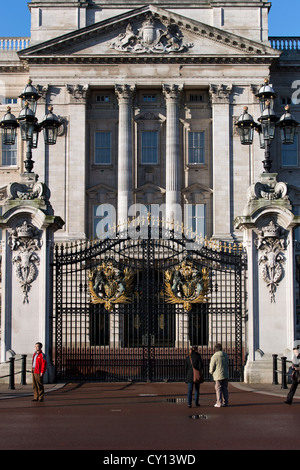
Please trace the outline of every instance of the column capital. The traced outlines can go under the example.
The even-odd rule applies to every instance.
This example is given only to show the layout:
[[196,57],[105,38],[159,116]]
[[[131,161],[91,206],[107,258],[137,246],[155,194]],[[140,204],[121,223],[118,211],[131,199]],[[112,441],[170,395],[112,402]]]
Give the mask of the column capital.
[[135,95],[136,87],[135,85],[127,85],[129,84],[120,85],[116,84],[115,87],[115,92],[117,96],[119,103],[119,104],[123,102],[124,103],[129,101],[133,99],[134,95]]
[[70,95],[70,102],[73,104],[83,104],[87,101],[86,100],[88,89],[88,85],[78,85],[80,84],[75,85],[71,85],[67,84],[66,87],[67,90]]
[[183,85],[179,85],[173,84],[171,85],[163,84],[162,89],[164,95],[166,100],[170,100],[177,101],[180,97],[183,90]]
[[209,90],[210,97],[213,104],[224,104],[229,103],[230,95],[232,91],[233,86],[231,85],[226,85],[222,84],[216,85],[211,84]]

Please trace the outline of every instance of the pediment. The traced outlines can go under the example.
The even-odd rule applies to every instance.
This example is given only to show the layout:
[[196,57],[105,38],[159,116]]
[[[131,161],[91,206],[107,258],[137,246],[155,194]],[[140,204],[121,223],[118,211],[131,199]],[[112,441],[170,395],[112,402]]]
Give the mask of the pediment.
[[111,58],[115,60],[128,57],[180,57],[184,56],[197,57],[229,57],[240,56],[244,57],[259,56],[277,56],[279,52],[264,44],[250,40],[151,5],[125,13],[73,32],[33,46],[19,52],[19,57],[28,60],[49,59],[53,61],[71,58],[75,60],[87,60],[95,58]]

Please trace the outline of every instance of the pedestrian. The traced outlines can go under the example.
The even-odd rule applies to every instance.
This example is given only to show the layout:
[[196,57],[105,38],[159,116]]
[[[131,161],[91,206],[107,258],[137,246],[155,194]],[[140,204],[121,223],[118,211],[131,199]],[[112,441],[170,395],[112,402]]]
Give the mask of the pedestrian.
[[300,357],[299,350],[300,346],[299,345],[295,346],[294,346],[293,350],[292,363],[292,382],[286,401],[283,403],[291,405],[293,400],[294,395],[297,389],[298,385],[300,381]]
[[42,343],[38,342],[35,345],[35,351],[33,355],[32,362],[32,377],[33,391],[34,397],[32,401],[37,401],[42,402],[44,398],[44,389],[43,378],[46,371],[47,365],[45,354],[42,351]]
[[229,375],[228,370],[228,356],[222,349],[222,345],[218,343],[215,346],[214,350],[215,352],[210,361],[209,372],[212,375],[215,382],[216,398],[216,402],[215,407],[228,406],[228,400],[229,396],[228,391],[228,379]]
[[192,401],[193,389],[195,387],[194,401],[196,407],[200,406],[199,402],[200,388],[200,382],[196,383],[194,382],[193,371],[193,366],[197,370],[203,375],[203,364],[201,356],[198,352],[196,347],[191,347],[189,353],[190,354],[186,357],[185,364],[186,378],[186,382],[188,385],[188,389],[187,400],[189,409],[192,405]]

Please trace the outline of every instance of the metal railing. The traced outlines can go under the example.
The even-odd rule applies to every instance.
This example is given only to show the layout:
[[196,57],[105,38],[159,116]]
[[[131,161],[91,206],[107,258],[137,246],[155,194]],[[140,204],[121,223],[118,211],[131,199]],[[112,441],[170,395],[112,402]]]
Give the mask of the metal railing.
[[272,385],[278,385],[278,374],[282,375],[281,376],[281,388],[283,389],[287,389],[287,382],[288,378],[291,374],[287,372],[287,363],[292,363],[291,361],[287,361],[287,358],[283,356],[282,358],[281,356],[281,370],[278,370],[278,357],[277,353],[272,355],[273,359],[273,380]]
[[[22,355],[20,359],[15,359],[15,357],[10,357],[8,361],[5,363],[9,364],[9,374],[0,377],[0,379],[4,378],[9,377],[9,390],[14,390],[15,388],[15,375],[20,374],[21,374],[21,385],[26,385],[26,361],[27,355]],[[15,361],[22,361],[21,369],[19,372],[15,372]]]
[[9,51],[19,51],[29,47],[30,43],[30,37],[0,37],[0,52]]
[[268,37],[272,48],[277,50],[286,51],[300,51],[300,36],[283,37],[281,36],[276,36],[272,37]]

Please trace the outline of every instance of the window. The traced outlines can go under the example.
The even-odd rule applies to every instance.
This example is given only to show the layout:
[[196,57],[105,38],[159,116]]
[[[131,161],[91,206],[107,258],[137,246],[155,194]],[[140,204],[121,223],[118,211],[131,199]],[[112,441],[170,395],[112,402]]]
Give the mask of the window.
[[156,102],[156,95],[154,94],[146,94],[148,95],[143,95],[143,102]]
[[189,231],[199,236],[201,235],[204,237],[206,233],[206,229],[205,204],[188,204],[185,210],[187,211],[185,215],[187,223],[186,224]]
[[2,140],[2,136],[0,136],[1,138],[1,154],[2,156],[1,161],[1,165],[4,166],[16,166],[17,164],[17,138],[14,145],[5,145]]
[[15,98],[7,97],[8,98],[4,98],[3,104],[17,104],[18,100],[19,99]]
[[96,98],[96,102],[99,103],[109,103],[110,101],[110,96],[108,95],[97,95]]
[[111,132],[96,132],[95,135],[95,156],[94,160],[95,164],[103,164],[101,165],[111,164]]
[[158,162],[158,132],[156,131],[142,131],[141,137],[141,141],[142,153],[141,162],[144,164],[157,164]]
[[188,135],[188,163],[191,164],[204,164],[205,159],[204,154],[204,140],[205,132],[203,131],[201,132],[189,132]]
[[298,136],[299,135],[295,134],[294,144],[286,145],[282,144],[281,147],[281,155],[282,167],[293,167],[298,166]]
[[196,102],[202,102],[203,100],[203,95],[199,94],[192,94],[190,95],[189,96],[189,100],[191,103]]

